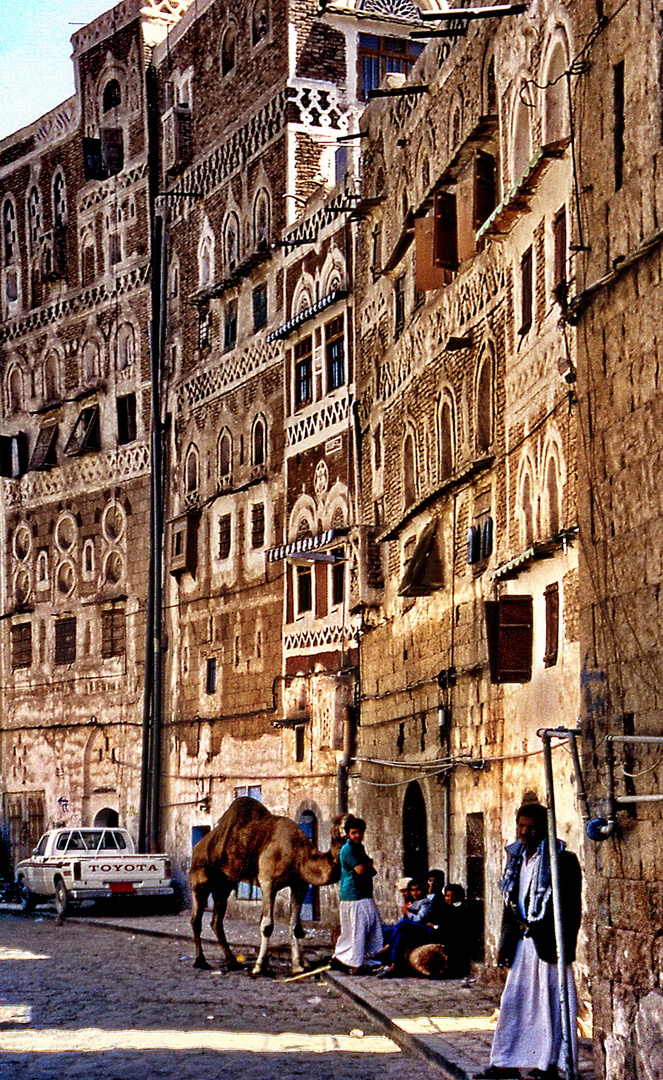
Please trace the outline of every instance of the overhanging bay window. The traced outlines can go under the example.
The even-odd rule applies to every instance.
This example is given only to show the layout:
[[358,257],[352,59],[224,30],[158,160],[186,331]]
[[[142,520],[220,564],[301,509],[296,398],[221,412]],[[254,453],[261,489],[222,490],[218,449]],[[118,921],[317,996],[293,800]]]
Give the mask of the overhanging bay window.
[[391,38],[368,34],[360,33],[358,43],[358,76],[357,97],[361,100],[367,100],[369,91],[377,89],[380,85],[386,74],[396,72],[409,73],[423,50],[423,44],[404,38]]

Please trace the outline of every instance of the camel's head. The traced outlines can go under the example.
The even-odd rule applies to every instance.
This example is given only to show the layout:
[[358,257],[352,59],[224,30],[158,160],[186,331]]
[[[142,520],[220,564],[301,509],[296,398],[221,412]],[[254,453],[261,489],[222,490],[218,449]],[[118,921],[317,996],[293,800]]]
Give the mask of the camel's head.
[[347,838],[344,826],[349,816],[347,813],[336,815],[332,822],[331,833],[331,850],[335,860],[337,861],[342,847]]

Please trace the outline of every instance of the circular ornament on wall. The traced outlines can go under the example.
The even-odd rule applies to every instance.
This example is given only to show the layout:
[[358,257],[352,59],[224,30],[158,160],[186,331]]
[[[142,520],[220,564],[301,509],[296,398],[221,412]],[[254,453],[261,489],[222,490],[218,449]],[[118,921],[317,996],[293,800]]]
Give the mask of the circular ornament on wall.
[[31,588],[31,583],[30,576],[27,570],[21,568],[17,573],[14,579],[14,590],[15,602],[20,605],[26,602],[30,594]]
[[125,530],[126,520],[125,512],[119,503],[113,502],[107,506],[103,513],[102,526],[105,539],[112,544],[116,543],[123,535]]
[[107,557],[104,570],[104,579],[107,584],[117,584],[122,578],[124,570],[124,563],[121,554],[116,551],[112,551]]
[[76,541],[77,533],[77,525],[72,515],[67,514],[58,521],[55,531],[55,540],[58,547],[63,553],[67,553],[71,551]]
[[70,595],[74,587],[76,578],[74,566],[72,562],[68,560],[61,562],[57,570],[56,579],[57,589],[60,595],[65,596]]
[[22,524],[16,529],[13,540],[13,548],[16,559],[21,562],[28,558],[31,548],[31,534],[29,528],[24,524]]

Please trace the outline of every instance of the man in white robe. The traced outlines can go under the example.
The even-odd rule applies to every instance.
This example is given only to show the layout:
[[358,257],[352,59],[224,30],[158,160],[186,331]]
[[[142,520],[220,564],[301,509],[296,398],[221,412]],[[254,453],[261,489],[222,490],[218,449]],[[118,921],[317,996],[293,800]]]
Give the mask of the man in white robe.
[[[545,808],[537,804],[525,804],[517,813],[517,842],[507,847],[508,859],[504,877],[500,885],[506,904],[503,933],[498,962],[510,968],[501,1003],[499,1018],[493,1042],[490,1067],[476,1076],[491,1078],[519,1077],[521,1068],[529,1080],[558,1080],[558,1066],[564,1064],[560,1007]],[[580,920],[581,875],[577,858],[558,841],[567,982],[570,1012],[573,1058],[577,1061],[576,1032],[576,996],[571,963],[574,959]]]

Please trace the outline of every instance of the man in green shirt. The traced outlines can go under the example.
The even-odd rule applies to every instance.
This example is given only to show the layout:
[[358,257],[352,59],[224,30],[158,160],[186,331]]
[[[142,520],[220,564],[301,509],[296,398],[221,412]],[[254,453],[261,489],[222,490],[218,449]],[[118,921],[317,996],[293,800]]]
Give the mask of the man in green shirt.
[[383,945],[381,922],[373,898],[373,878],[376,873],[372,861],[367,855],[363,845],[366,826],[362,819],[349,816],[345,824],[345,831],[348,838],[340,853],[341,878],[340,883],[340,914],[341,930],[331,965],[357,975],[363,967],[367,956],[375,954]]

